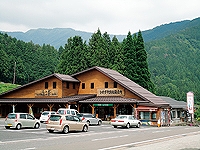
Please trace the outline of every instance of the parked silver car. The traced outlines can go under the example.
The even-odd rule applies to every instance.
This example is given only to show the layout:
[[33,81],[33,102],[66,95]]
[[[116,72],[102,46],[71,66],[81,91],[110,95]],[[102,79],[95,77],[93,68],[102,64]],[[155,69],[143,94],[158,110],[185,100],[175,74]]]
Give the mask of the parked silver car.
[[55,115],[51,115],[46,126],[46,129],[51,133],[55,131],[59,131],[64,133],[68,133],[70,131],[80,131],[87,132],[88,130],[88,124],[86,123],[81,122],[80,118],[76,116],[67,115],[53,114]]
[[88,113],[80,113],[76,115],[83,121],[81,122],[86,122],[90,125],[101,125],[102,124],[102,120],[101,119],[96,117],[95,115]]
[[12,127],[13,127],[19,130],[19,129],[27,127],[38,128],[40,127],[40,121],[33,116],[27,113],[9,113],[6,118],[5,121],[5,128],[8,129]]
[[118,128],[116,127],[119,126],[129,128],[134,126],[139,128],[142,123],[141,124],[140,120],[138,120],[132,115],[118,115],[120,116],[115,117],[117,118],[111,119],[111,124],[114,128]]

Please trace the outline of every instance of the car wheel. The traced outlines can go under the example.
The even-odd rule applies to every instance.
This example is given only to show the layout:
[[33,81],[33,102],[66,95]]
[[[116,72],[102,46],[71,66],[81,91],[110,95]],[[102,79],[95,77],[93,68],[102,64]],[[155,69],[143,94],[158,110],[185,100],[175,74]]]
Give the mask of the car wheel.
[[130,123],[127,123],[126,128],[130,129],[128,128],[130,128]]
[[85,124],[83,127],[83,130],[81,131],[86,132],[88,131],[88,128]]
[[67,134],[69,131],[69,127],[67,126],[65,126],[63,130],[63,133]]
[[90,121],[89,120],[85,121],[89,124],[90,124]]
[[98,125],[101,125],[102,123],[102,121],[98,121]]
[[140,123],[138,123],[136,127],[139,128],[140,128]]
[[53,130],[48,130],[49,133],[53,133],[55,131]]
[[112,126],[115,128],[117,128],[117,126]]
[[17,124],[16,127],[17,130],[21,129],[21,124]]
[[6,129],[10,129],[10,127],[9,126],[5,126]]
[[40,126],[39,122],[38,124],[37,122],[34,127],[34,128],[38,129]]

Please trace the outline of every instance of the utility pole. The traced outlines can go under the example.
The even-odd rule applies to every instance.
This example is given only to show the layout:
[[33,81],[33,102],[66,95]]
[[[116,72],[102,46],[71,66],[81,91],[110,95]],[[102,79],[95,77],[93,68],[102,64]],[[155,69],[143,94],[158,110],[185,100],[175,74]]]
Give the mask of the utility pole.
[[15,80],[16,70],[16,61],[14,64],[14,73],[13,80],[13,84],[15,84]]

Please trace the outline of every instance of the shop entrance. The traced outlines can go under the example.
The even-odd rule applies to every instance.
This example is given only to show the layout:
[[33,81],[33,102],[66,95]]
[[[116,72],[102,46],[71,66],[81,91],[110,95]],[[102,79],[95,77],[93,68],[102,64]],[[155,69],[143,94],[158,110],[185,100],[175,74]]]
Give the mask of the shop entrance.
[[97,117],[102,119],[103,120],[108,120],[109,121],[110,120],[113,115],[114,117],[114,111],[112,107],[100,106],[96,107],[95,108],[95,113],[97,116]]

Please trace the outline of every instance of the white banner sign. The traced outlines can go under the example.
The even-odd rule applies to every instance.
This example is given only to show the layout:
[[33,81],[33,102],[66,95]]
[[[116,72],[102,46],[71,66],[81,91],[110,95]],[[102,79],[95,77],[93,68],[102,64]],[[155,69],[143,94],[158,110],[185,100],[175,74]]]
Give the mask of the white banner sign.
[[187,95],[187,104],[188,112],[192,114],[194,113],[194,96],[193,92],[188,92]]

